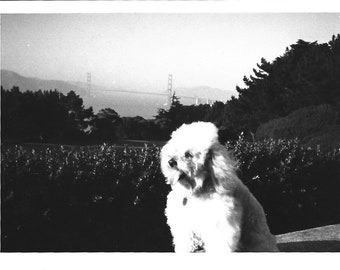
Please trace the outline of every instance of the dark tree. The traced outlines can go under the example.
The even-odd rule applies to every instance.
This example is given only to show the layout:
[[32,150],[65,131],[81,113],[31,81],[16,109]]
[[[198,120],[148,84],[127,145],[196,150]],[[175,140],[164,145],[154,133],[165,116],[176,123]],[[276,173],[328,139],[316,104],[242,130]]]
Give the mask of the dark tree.
[[43,91],[31,92],[33,91],[20,92],[19,87],[13,87],[9,92],[1,88],[2,126],[2,138],[6,141],[33,142],[76,142],[82,139],[85,135],[85,130],[88,126],[88,121],[93,115],[92,107],[85,109],[81,98],[72,91],[66,96],[56,90],[52,91]]
[[117,134],[116,132],[117,128],[121,123],[121,119],[118,114],[117,112],[110,108],[106,108],[101,110],[100,110],[97,115],[95,115],[91,121],[92,128],[92,132],[91,134],[93,138],[98,139],[102,141],[116,141],[117,139]]
[[172,102],[170,108],[167,110],[163,109],[159,109],[158,113],[155,117],[155,122],[158,127],[159,125],[160,132],[163,139],[168,139],[172,131],[173,131],[183,124],[186,123],[190,123],[196,121],[203,121],[207,112],[210,107],[209,105],[203,105],[195,106],[193,105],[189,106],[185,106],[180,103],[180,99],[174,94],[172,98]]

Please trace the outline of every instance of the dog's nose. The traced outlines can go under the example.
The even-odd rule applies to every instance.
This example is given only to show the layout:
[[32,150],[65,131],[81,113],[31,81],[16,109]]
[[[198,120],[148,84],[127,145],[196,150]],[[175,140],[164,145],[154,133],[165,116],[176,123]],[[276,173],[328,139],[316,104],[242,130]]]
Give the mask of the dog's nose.
[[176,160],[172,159],[171,158],[168,162],[169,166],[172,168],[177,165],[177,164]]

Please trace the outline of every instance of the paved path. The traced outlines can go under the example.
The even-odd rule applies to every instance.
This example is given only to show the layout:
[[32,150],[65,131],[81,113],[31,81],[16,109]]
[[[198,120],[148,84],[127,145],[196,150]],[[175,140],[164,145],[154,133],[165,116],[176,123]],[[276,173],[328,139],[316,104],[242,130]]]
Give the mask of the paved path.
[[277,241],[279,250],[285,252],[340,252],[340,224],[335,224],[337,225],[332,225],[320,227],[299,231],[284,234],[276,236]]

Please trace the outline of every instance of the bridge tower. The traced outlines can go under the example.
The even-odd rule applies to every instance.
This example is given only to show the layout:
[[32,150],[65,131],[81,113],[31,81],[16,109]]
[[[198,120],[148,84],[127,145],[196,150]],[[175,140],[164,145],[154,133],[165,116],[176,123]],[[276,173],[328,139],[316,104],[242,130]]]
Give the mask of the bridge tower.
[[174,75],[170,74],[168,76],[168,86],[167,90],[168,94],[168,105],[170,108],[172,101],[173,93],[172,84],[173,76]]
[[197,107],[200,103],[200,99],[198,95],[195,95],[195,104]]
[[87,74],[87,91],[86,96],[90,97],[91,95],[91,87],[92,89],[91,82],[91,74],[89,71]]

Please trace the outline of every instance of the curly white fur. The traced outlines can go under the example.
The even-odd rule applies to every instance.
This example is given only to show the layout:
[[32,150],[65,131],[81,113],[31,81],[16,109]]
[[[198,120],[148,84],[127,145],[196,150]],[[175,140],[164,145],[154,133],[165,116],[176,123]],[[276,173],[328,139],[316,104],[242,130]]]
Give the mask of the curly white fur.
[[265,215],[262,207],[244,184],[238,178],[235,171],[236,162],[230,157],[226,149],[218,141],[218,131],[214,124],[206,122],[196,122],[188,125],[184,124],[180,128],[173,132],[170,140],[161,150],[161,169],[172,189],[168,196],[165,213],[172,233],[175,252],[194,252],[201,249],[207,252],[255,251],[277,251],[275,237],[271,234],[267,225]]

